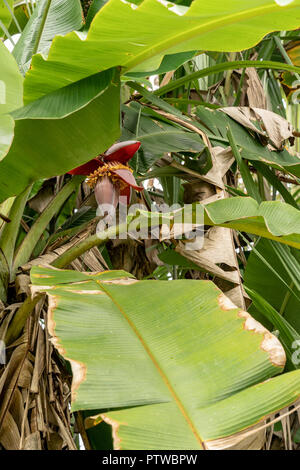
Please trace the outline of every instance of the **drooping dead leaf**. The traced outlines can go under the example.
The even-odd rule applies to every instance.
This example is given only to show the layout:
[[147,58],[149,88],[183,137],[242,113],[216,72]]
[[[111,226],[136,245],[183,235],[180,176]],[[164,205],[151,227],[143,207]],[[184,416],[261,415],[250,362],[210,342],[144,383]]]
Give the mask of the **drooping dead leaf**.
[[3,423],[0,429],[0,442],[5,449],[10,450],[19,450],[20,436],[19,430],[16,423],[11,414],[7,412]]
[[246,92],[248,100],[249,106],[252,107],[266,109],[267,105],[265,93],[260,79],[257,72],[256,68],[248,68],[245,73],[247,77],[246,82],[247,87]]
[[35,431],[35,432],[30,434],[27,436],[26,436],[24,444],[24,450],[42,450],[41,440],[39,431]]
[[271,144],[275,146],[276,149],[281,150],[286,142],[289,138],[293,138],[293,128],[291,124],[286,120],[279,115],[270,111],[263,109],[254,108],[255,113],[260,119],[269,137]]
[[30,284],[30,279],[29,275],[23,274],[18,274],[15,281],[16,294],[18,298],[19,297],[23,295],[28,296],[30,293],[29,282]]
[[[204,175],[197,174],[197,178],[210,185],[220,188],[224,189],[224,184],[223,179],[225,175],[235,160],[230,147],[226,149],[219,147],[215,147],[212,149],[213,153],[213,165],[211,169]],[[212,195],[212,193],[210,190],[211,194],[207,194],[203,195],[201,199],[196,200],[202,200],[206,199]],[[202,189],[208,190],[208,186],[203,183]],[[213,191],[215,194],[215,189]]]
[[28,201],[28,204],[31,209],[41,214],[52,200],[55,196],[54,189],[53,181],[49,180],[46,183],[35,196]]
[[[202,250],[192,251],[194,250],[188,251],[184,250],[185,244],[181,243],[176,247],[176,251],[183,255],[212,274],[234,283],[239,283],[239,275],[235,268],[236,264],[232,256],[232,236],[230,232],[227,228],[219,227],[213,227],[207,231],[204,238],[204,244]],[[226,271],[218,265],[225,265],[229,268]]]
[[[176,245],[176,251],[212,275],[231,283],[231,290],[235,289],[232,293],[234,294],[235,304],[245,309],[244,292],[238,265],[233,236],[233,231],[226,228],[218,227],[212,227],[207,230],[202,241],[204,245],[199,249],[189,249],[189,242],[181,241]],[[215,147],[214,152],[215,158],[213,167],[210,171],[210,176],[214,184],[210,184],[200,180],[195,180],[189,183],[184,184],[184,203],[191,203],[199,201],[204,205],[212,200],[226,197],[225,191],[220,190],[220,180],[222,184],[226,174],[233,163],[234,159],[230,148],[224,149],[220,147]]]
[[252,107],[225,107],[220,110],[245,127],[266,139],[266,143],[269,142],[276,150],[281,150],[288,139],[293,138],[293,127],[289,122],[279,115],[268,110]]

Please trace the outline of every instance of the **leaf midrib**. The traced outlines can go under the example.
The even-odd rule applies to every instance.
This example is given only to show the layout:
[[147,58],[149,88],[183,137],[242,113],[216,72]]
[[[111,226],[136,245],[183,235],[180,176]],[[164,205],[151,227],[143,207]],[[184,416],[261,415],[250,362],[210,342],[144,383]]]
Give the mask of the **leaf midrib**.
[[139,340],[142,346],[155,367],[162,378],[165,384],[172,396],[181,413],[195,437],[201,448],[204,449],[204,441],[200,436],[194,425],[192,420],[189,416],[184,406],[164,372],[159,365],[156,359],[153,355],[150,349],[141,334],[122,308],[109,292],[105,289],[105,285],[101,281],[97,280],[96,282],[98,283],[100,287],[112,301],[118,309],[136,336]]
[[45,26],[48,16],[51,4],[51,0],[48,0],[48,1],[44,8],[45,8],[42,13],[42,20],[35,39],[34,45],[32,51],[32,56],[37,53],[42,37],[44,30]]
[[[149,46],[146,51],[144,51],[139,54],[135,55],[134,59],[132,59],[123,65],[129,70],[135,67],[141,63],[175,46],[180,43],[185,42],[201,34],[215,30],[226,25],[230,25],[243,20],[267,14],[277,10],[279,6],[273,1],[272,5],[257,7],[247,11],[240,12],[222,17],[215,20],[209,21],[204,24],[195,27],[174,36],[168,38],[167,40],[163,41],[156,46]],[[291,9],[296,7],[297,5],[292,4],[284,8],[286,9]]]

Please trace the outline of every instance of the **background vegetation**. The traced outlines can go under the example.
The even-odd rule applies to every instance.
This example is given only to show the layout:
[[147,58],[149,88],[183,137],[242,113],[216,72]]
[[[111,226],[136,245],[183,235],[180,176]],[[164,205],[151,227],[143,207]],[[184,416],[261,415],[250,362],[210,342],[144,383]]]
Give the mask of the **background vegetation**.
[[[299,99],[300,77],[299,0],[281,6],[274,0],[179,1],[165,4],[154,0],[135,1],[133,6],[119,0],[76,1],[72,0],[1,0],[0,7],[0,335],[6,350],[0,369],[0,444],[3,449],[168,449],[298,449],[300,440],[299,404],[300,390],[300,271],[299,267],[300,219]],[[144,185],[144,192],[132,194],[131,203],[141,203],[147,208],[129,215],[126,223],[147,228],[147,212],[155,205],[157,220],[157,238],[112,237],[115,230],[122,235],[130,231],[127,225],[105,230],[100,239],[95,233],[99,218],[94,194],[82,176],[72,176],[67,172],[104,152],[117,141],[139,140],[142,146],[129,162],[138,183]],[[160,203],[202,211],[204,219],[204,247],[189,251],[189,241],[176,236],[178,212],[158,213]],[[172,225],[171,233],[164,233],[164,222]]]

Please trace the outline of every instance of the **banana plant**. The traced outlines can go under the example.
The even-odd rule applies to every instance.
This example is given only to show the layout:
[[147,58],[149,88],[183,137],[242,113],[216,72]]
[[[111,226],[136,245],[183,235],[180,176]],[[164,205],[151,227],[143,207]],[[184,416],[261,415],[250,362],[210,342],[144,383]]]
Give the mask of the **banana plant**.
[[[0,365],[0,448],[75,448],[76,428],[83,438],[86,448],[143,449],[218,449],[236,446],[263,448],[265,429],[296,409],[300,391],[298,356],[299,334],[298,306],[300,229],[298,186],[300,181],[297,112],[290,112],[287,79],[297,78],[300,72],[293,49],[299,23],[300,0],[192,1],[189,6],[145,0],[133,6],[120,0],[94,1],[84,22],[79,0],[43,0],[29,2],[6,0],[0,10],[0,26],[5,43],[0,44],[0,337],[7,345],[7,365]],[[120,194],[127,202],[139,202],[120,223],[110,225]],[[190,252],[182,219],[187,216],[190,229],[199,230],[204,244]],[[154,222],[156,238],[140,240],[138,235],[150,232]],[[177,204],[177,209],[159,210],[159,203]],[[70,404],[77,427],[71,427]],[[113,211],[105,213],[104,204],[110,203]],[[105,218],[99,222],[98,204]]]

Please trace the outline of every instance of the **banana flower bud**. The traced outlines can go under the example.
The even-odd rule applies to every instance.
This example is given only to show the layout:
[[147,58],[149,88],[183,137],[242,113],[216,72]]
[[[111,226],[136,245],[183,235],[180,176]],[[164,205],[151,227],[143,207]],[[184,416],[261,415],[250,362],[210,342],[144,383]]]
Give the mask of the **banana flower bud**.
[[115,144],[111,147],[102,155],[70,171],[69,174],[76,175],[88,175],[87,184],[94,189],[96,200],[101,209],[103,206],[103,215],[112,215],[111,213],[115,211],[121,196],[125,197],[128,205],[130,201],[131,187],[137,191],[142,191],[143,187],[137,185],[131,168],[129,167],[128,162],[133,156],[141,145],[140,141],[126,141]]

